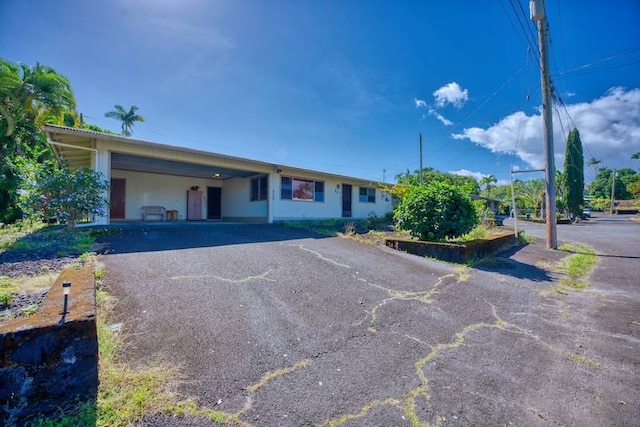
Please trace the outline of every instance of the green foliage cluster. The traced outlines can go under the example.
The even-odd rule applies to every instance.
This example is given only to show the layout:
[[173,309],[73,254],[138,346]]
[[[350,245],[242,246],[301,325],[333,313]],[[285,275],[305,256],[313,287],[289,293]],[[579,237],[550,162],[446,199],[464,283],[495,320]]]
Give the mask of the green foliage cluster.
[[[467,196],[480,193],[480,187],[478,183],[473,177],[457,175],[445,172],[442,172],[432,168],[426,168],[422,171],[423,183],[439,182],[443,182],[459,188],[461,192]],[[420,171],[416,170],[411,174],[408,169],[405,174],[400,174],[396,176],[397,183],[403,186],[415,186],[419,185],[420,179]]]
[[[13,63],[0,57],[0,154],[0,222],[13,223],[26,213],[21,211],[18,194],[21,184],[19,169],[25,163],[46,163],[55,159],[52,151],[40,126],[46,124],[55,124],[81,128],[108,133],[112,132],[84,122],[83,116],[76,111],[76,103],[69,80],[50,67],[37,63],[33,66]],[[127,111],[123,107],[116,105],[116,110],[105,115],[122,121],[122,134],[131,135],[133,123],[145,121],[136,113],[137,107],[133,106]],[[75,222],[73,218],[66,218],[67,221]],[[80,180],[81,173],[75,177]]]
[[56,166],[54,162],[35,163],[25,162],[20,166],[22,182],[19,199],[19,204],[23,212],[30,216],[48,221],[54,220],[72,227],[79,221],[92,215],[101,216],[105,215],[105,209],[107,201],[103,194],[108,188],[108,183],[102,179],[102,175],[88,168],[78,168],[71,171],[67,165]]
[[135,122],[144,122],[144,118],[136,113],[139,107],[135,106],[131,106],[128,111],[120,105],[115,105],[114,110],[109,112],[105,113],[105,117],[115,119],[121,121],[121,131],[122,135],[127,136],[131,136],[133,126]]
[[[614,197],[618,200],[628,200],[637,197],[637,187],[640,186],[640,174],[630,168],[623,168],[616,171],[614,187]],[[591,196],[609,200],[611,195],[613,170],[608,168],[599,168],[594,180],[589,187]]]
[[564,191],[562,191],[564,204],[570,216],[575,218],[581,215],[584,202],[584,159],[583,155],[582,144],[578,130],[574,128],[568,135],[565,156],[564,170],[560,181]]
[[63,124],[65,112],[75,111],[75,101],[69,81],[50,67],[37,64],[33,68],[23,64],[17,65],[0,57],[0,153],[0,222],[12,223],[22,215],[17,205],[17,190],[19,186],[19,178],[15,169],[15,162],[19,159],[29,159],[37,162],[53,158],[45,137],[38,127],[45,123]]
[[478,214],[472,202],[462,189],[445,182],[434,181],[420,186],[410,186],[408,194],[401,200],[394,213],[394,218],[397,228],[409,231],[412,236],[423,240],[441,240],[460,236],[470,232],[478,222]]

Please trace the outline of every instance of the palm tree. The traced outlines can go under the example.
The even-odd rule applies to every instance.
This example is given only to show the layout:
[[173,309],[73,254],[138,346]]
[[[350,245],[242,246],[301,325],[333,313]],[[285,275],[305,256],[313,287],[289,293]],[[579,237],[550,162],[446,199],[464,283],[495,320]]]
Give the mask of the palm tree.
[[597,166],[603,162],[601,160],[594,157],[592,157],[586,162],[587,166],[593,166],[595,175],[597,176],[598,170],[601,169]]
[[489,175],[487,176],[483,176],[481,180],[480,179],[480,184],[481,186],[485,185],[486,197],[490,197],[490,191],[492,182],[493,183],[497,183],[497,178],[493,175]]
[[529,208],[534,210],[534,216],[538,216],[538,210],[542,208],[545,190],[545,183],[543,179],[537,179],[519,183],[518,188],[518,197],[522,202],[525,208]]
[[640,163],[640,152],[638,152],[634,153],[631,157],[633,159],[635,159],[639,161]]
[[120,105],[114,105],[115,110],[105,113],[105,117],[110,118],[116,119],[122,122],[122,128],[121,134],[125,136],[132,136],[132,129],[135,122],[144,122],[144,118],[142,116],[135,114],[139,107],[135,106],[131,106],[128,112]]
[[39,125],[46,123],[62,124],[65,112],[74,111],[76,104],[69,80],[56,72],[53,68],[36,63],[33,68],[23,64],[16,65],[0,57],[0,114],[6,127],[5,136],[9,136],[14,132],[17,118],[22,111],[27,119]]

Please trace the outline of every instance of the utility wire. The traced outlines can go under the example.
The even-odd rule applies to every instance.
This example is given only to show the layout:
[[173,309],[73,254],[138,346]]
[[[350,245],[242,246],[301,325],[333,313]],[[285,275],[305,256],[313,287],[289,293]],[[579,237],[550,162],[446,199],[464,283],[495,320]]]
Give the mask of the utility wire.
[[525,43],[528,47],[528,53],[533,56],[537,63],[540,68],[539,59],[539,54],[535,46],[535,37],[533,40],[533,44],[529,37],[524,25],[520,19],[518,14],[511,0],[509,0],[513,11],[517,19],[520,26],[521,31],[520,32],[514,23],[511,15],[506,9],[502,2],[499,3],[504,13],[512,27],[515,33],[520,37],[524,36]]
[[580,64],[571,68],[560,71],[555,74],[558,76],[560,76],[573,73],[578,72],[598,64],[602,62],[607,62],[622,56],[628,55],[632,53],[640,50],[640,45],[635,46],[631,47],[625,49],[608,54],[593,60],[586,63]]

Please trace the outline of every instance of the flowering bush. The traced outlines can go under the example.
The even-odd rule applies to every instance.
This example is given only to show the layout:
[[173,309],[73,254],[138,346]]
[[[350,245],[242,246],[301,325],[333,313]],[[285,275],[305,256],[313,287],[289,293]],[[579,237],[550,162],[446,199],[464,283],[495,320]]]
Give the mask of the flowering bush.
[[107,201],[104,196],[109,184],[103,180],[102,175],[88,168],[78,168],[72,171],[66,164],[59,166],[51,162],[41,164],[27,163],[20,166],[21,187],[19,191],[20,207],[26,215],[40,218],[46,221],[54,220],[72,227],[80,220],[87,218],[91,215],[104,216]]

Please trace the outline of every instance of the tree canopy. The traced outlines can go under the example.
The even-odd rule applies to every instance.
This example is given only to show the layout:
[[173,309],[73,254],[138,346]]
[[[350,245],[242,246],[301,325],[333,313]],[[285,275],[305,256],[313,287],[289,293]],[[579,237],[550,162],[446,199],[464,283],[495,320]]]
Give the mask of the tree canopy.
[[23,64],[17,65],[0,57],[0,150],[3,154],[0,158],[0,222],[11,222],[20,216],[17,197],[19,179],[16,168],[16,160],[29,159],[39,162],[54,158],[40,126],[45,123],[63,124],[65,112],[75,115],[75,99],[68,79],[56,72],[53,68],[39,64],[32,67]]
[[570,216],[575,218],[581,215],[584,202],[584,162],[582,144],[578,130],[574,128],[569,134],[567,140],[565,155],[564,169],[562,178],[563,198]]
[[144,118],[136,113],[139,107],[135,106],[131,106],[128,111],[120,105],[114,105],[115,110],[105,113],[105,117],[115,119],[121,121],[121,134],[125,136],[131,136],[133,127],[136,122],[144,122]]
[[[465,195],[478,194],[480,193],[480,187],[478,183],[473,177],[457,175],[450,173],[439,171],[433,168],[426,168],[422,170],[423,183],[436,182],[443,182],[460,188]],[[407,169],[406,173],[400,174],[395,177],[398,184],[411,185],[419,185],[420,173],[417,169],[411,174]]]
[[[633,198],[632,194],[628,191],[627,186],[639,178],[637,173],[632,168],[624,168],[616,171],[614,190],[614,198],[620,200],[624,200]],[[595,179],[590,186],[590,195],[597,198],[609,199],[611,195],[612,180],[613,170],[608,168],[600,168]]]

